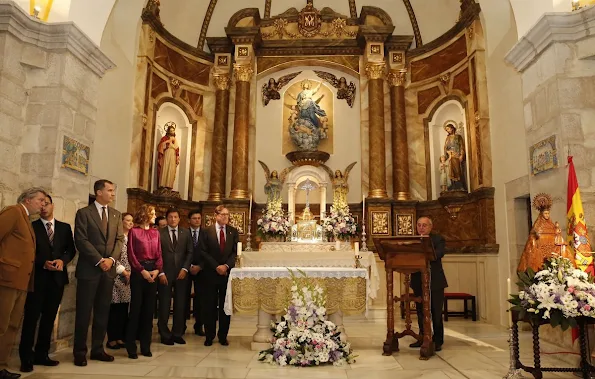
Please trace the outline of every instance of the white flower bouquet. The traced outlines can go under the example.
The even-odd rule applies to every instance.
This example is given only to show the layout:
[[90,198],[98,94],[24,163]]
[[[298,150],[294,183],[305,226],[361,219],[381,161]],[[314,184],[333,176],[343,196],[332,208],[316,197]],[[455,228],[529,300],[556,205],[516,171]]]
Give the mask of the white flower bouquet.
[[593,284],[593,277],[575,267],[569,259],[556,256],[545,261],[543,269],[536,273],[530,268],[524,273],[519,273],[519,286],[522,290],[516,295],[512,295],[509,301],[513,306],[511,310],[520,312],[518,318],[524,318],[527,314],[536,321],[542,319],[549,320],[552,327],[560,325],[563,330],[577,325],[575,317],[595,317],[595,284]]
[[268,208],[263,214],[257,221],[257,227],[258,233],[262,236],[286,236],[290,229],[290,223],[287,217],[285,217],[284,213],[281,209],[273,210]]
[[341,239],[347,239],[353,236],[356,236],[358,232],[358,226],[355,219],[349,211],[349,208],[338,209],[331,205],[331,210],[330,215],[327,215],[323,221],[323,230],[327,237],[329,238],[333,237]]
[[[271,328],[274,333],[274,338],[270,348],[259,353],[259,360],[265,362],[282,366],[290,365],[297,366],[315,366],[327,364],[339,365],[355,363],[355,357],[349,343],[340,341],[340,333],[334,323],[326,320],[326,296],[323,290],[317,285],[313,285],[307,281],[300,280],[292,273],[293,282],[292,289],[292,299],[286,313],[278,323],[273,323]],[[304,278],[307,278],[306,274],[300,271]]]

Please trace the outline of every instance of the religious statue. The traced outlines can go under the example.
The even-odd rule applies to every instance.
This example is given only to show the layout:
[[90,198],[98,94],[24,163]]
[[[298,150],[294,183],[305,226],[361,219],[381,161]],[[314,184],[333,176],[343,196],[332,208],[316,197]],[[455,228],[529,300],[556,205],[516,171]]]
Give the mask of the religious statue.
[[333,74],[322,71],[318,71],[314,70],[317,76],[323,79],[332,85],[337,89],[337,99],[345,99],[347,103],[352,108],[354,103],[355,98],[356,88],[355,84],[351,81],[348,86],[346,77],[340,77],[339,79]]
[[331,182],[333,186],[333,207],[338,210],[348,209],[347,195],[349,191],[348,182],[348,177],[351,170],[357,162],[353,162],[346,168],[344,172],[337,170],[333,173],[333,171],[327,166],[323,164],[321,166],[328,174],[331,179]]
[[265,173],[266,183],[264,187],[265,193],[267,196],[267,209],[276,210],[281,210],[282,200],[281,195],[283,186],[286,179],[288,173],[296,167],[294,166],[288,167],[281,171],[280,176],[276,170],[270,171],[267,165],[263,162],[259,160],[259,164],[260,163]]
[[439,168],[440,176],[440,184],[441,192],[443,192],[447,191],[450,181],[448,176],[449,172],[449,166],[446,158],[443,154],[440,157],[440,164]]
[[452,191],[461,190],[466,191],[467,187],[465,178],[466,174],[466,158],[465,145],[463,137],[456,133],[457,129],[455,123],[451,121],[447,121],[444,128],[448,135],[445,140],[444,147],[444,158],[448,164],[448,179],[450,183],[447,187],[447,190]]
[[536,195],[533,201],[533,207],[540,212],[531,230],[518,266],[517,272],[525,272],[529,267],[536,272],[540,270],[545,260],[549,258],[554,254],[569,258],[574,265],[574,261],[570,253],[565,247],[564,239],[561,235],[561,231],[558,223],[552,222],[550,218],[550,211],[553,201],[550,195],[543,193]]
[[170,121],[164,125],[165,134],[161,139],[157,147],[158,159],[158,165],[157,170],[159,187],[172,189],[175,181],[177,167],[180,163],[180,148],[175,135],[176,124]]
[[270,100],[280,100],[280,95],[279,90],[302,72],[300,71],[293,73],[289,74],[282,77],[276,82],[274,78],[270,78],[267,83],[263,84],[262,91],[262,98],[263,106],[267,106]]
[[306,79],[301,84],[302,91],[295,97],[289,92],[289,96],[296,101],[296,105],[286,105],[295,113],[290,117],[289,128],[289,133],[293,141],[300,151],[316,151],[321,139],[327,138],[326,133],[323,133],[324,119],[328,114],[318,105],[324,96],[324,94],[314,101],[314,97],[321,87],[321,81],[316,88],[312,89],[312,85],[311,81]]

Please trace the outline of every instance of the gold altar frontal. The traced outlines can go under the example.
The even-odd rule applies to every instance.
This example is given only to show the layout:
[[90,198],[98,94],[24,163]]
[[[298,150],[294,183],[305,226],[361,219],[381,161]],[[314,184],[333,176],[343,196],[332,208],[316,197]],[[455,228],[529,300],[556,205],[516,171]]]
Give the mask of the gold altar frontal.
[[[231,282],[232,286],[234,314],[256,314],[259,309],[271,315],[284,314],[292,298],[291,292],[292,278],[234,278]],[[367,291],[366,279],[362,277],[328,278],[299,278],[298,282],[303,286],[306,282],[312,285],[317,284],[325,291],[327,313],[332,314],[340,311],[345,315],[358,315],[366,313]]]

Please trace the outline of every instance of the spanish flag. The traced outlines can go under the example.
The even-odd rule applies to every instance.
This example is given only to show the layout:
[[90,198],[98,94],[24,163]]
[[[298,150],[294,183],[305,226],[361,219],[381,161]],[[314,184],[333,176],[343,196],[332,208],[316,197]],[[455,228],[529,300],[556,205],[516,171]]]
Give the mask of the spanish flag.
[[[589,240],[580,193],[572,156],[568,156],[569,171],[568,178],[567,207],[567,229],[568,243],[570,250],[574,253],[576,266],[591,275],[595,275],[591,245]],[[578,338],[578,329],[573,327],[572,334],[572,343]]]

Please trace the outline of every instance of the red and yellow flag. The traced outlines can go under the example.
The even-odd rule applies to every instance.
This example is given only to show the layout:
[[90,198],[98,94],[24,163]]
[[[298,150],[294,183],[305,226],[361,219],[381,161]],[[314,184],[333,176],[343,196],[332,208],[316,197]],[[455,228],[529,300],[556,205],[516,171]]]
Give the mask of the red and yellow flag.
[[595,268],[594,270],[592,251],[588,235],[585,219],[580,193],[572,156],[568,156],[569,169],[568,180],[567,205],[567,226],[568,244],[570,249],[574,254],[577,267],[591,275],[595,275]]

